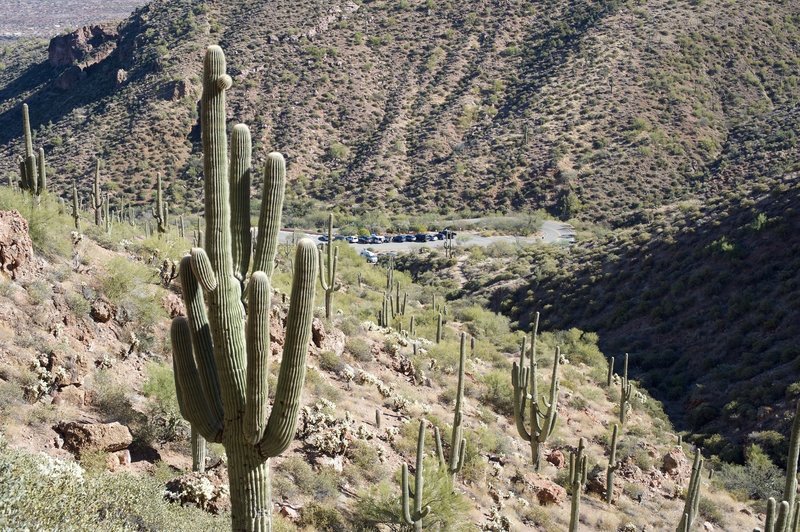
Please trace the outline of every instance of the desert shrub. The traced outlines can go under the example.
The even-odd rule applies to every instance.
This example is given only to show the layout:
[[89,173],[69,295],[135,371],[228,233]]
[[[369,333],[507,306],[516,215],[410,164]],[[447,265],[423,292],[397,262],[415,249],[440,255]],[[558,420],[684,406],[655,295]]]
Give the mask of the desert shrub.
[[75,316],[87,316],[91,310],[91,306],[88,300],[83,295],[69,290],[65,295],[66,304]]
[[221,530],[229,527],[229,516],[224,515],[216,517],[200,510],[170,504],[163,500],[163,486],[156,479],[123,473],[112,474],[108,473],[90,474],[73,462],[57,460],[44,455],[31,455],[11,449],[0,438],[0,529],[61,530],[175,530],[178,522],[183,530]]
[[326,371],[333,372],[338,372],[342,369],[344,365],[341,359],[335,352],[329,351],[325,351],[320,354],[319,361],[319,365],[321,369]]
[[698,510],[703,519],[712,523],[712,524],[719,525],[724,521],[724,516],[722,510],[709,498],[701,496],[698,506]]
[[302,508],[299,525],[303,527],[308,527],[312,530],[331,532],[344,532],[350,529],[343,515],[333,506],[329,504],[321,504],[316,502],[312,502]]
[[367,442],[360,440],[354,440],[347,449],[346,454],[351,461],[353,466],[358,472],[360,476],[371,482],[375,482],[384,476],[384,469],[381,461],[381,457],[376,448]]
[[181,416],[177,400],[173,371],[172,367],[166,364],[152,362],[146,368],[147,377],[143,386],[143,394],[152,400],[147,410],[146,422],[143,428],[143,440],[163,442],[175,441],[187,437],[189,427],[187,422]]
[[348,338],[346,342],[346,350],[352,355],[355,360],[362,362],[368,362],[372,360],[372,355],[370,346],[364,339],[352,337],[354,338]]
[[716,478],[723,486],[743,500],[751,499],[766,500],[770,497],[774,497],[779,500],[782,495],[785,478],[784,472],[775,466],[763,450],[758,445],[752,444],[746,450],[745,466],[731,463],[723,463]]
[[[461,494],[454,491],[450,474],[439,468],[435,459],[425,459],[424,471],[423,505],[430,505],[430,512],[423,520],[423,528],[427,530],[458,530],[467,526],[470,504]],[[373,529],[380,523],[395,528],[404,523],[401,507],[401,501],[398,495],[399,471],[393,483],[385,481],[377,486],[370,486],[361,492],[355,506],[353,518],[357,527]],[[409,483],[413,487],[413,475],[409,475]]]
[[131,392],[124,384],[115,382],[108,371],[102,370],[97,372],[94,379],[94,383],[91,389],[93,398],[92,403],[98,411],[102,413],[105,420],[110,422],[117,421],[123,424],[128,425],[132,424],[136,417],[130,398]]
[[495,370],[486,374],[482,380],[486,388],[483,395],[483,400],[491,405],[499,413],[505,415],[509,415],[513,414],[513,389],[511,383],[510,372]]
[[273,483],[274,498],[282,497],[290,499],[302,495],[309,496],[321,502],[332,498],[338,493],[338,481],[336,472],[331,467],[322,467],[316,472],[309,463],[298,456],[291,456],[277,464],[276,473]]

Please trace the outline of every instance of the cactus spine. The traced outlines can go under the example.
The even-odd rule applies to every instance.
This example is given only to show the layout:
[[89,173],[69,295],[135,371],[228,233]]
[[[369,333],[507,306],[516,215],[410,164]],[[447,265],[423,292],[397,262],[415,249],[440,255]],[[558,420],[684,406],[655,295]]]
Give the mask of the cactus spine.
[[191,429],[192,465],[192,471],[204,472],[205,468],[207,449],[206,440],[200,435],[193,425]]
[[[247,284],[246,321],[240,282],[235,276],[233,241],[247,237],[232,234],[231,204],[249,212],[249,205],[230,201],[230,179],[227,152],[225,93],[233,82],[226,72],[223,50],[217,46],[210,46],[205,56],[201,110],[206,226],[206,247],[193,249],[180,263],[180,278],[188,316],[173,319],[171,334],[177,395],[182,413],[207,441],[223,443],[229,462],[232,529],[236,531],[267,531],[272,530],[269,459],[284,452],[293,439],[305,375],[305,361],[311,333],[318,262],[316,246],[310,239],[302,239],[297,247],[285,341],[273,406],[270,414],[267,385],[269,372],[271,274],[273,269],[282,201],[274,201],[274,190],[281,189],[277,196],[282,200],[285,183],[285,161],[279,153],[268,154],[258,240],[252,273]],[[242,156],[234,142],[232,160]],[[275,231],[263,230],[265,220],[274,225]]]
[[[516,425],[519,435],[526,441],[530,443],[533,464],[535,469],[539,471],[541,459],[540,445],[548,439],[553,431],[558,418],[557,407],[559,387],[558,370],[560,359],[560,348],[556,348],[554,358],[550,389],[549,400],[538,395],[536,345],[540,313],[536,312],[532,337],[531,354],[528,368],[525,367],[525,353],[526,349],[524,341],[521,349],[519,365],[515,362],[512,367],[513,406]],[[526,407],[528,411],[528,422],[530,426],[530,431],[525,427]]]
[[71,215],[74,221],[75,228],[78,232],[81,230],[80,219],[80,214],[77,187],[75,180],[73,180],[72,185],[72,211]]
[[410,526],[414,526],[415,531],[422,531],[422,519],[431,511],[429,506],[422,507],[423,481],[424,483],[423,470],[425,428],[425,422],[420,420],[420,425],[417,446],[415,481],[415,487],[413,492],[414,502],[413,510],[411,509],[410,498],[411,491],[409,487],[407,464],[403,463],[401,473],[402,507],[404,522]]
[[96,158],[95,165],[95,169],[94,180],[90,199],[91,201],[91,206],[94,212],[95,225],[100,226],[101,222],[103,202],[102,191],[100,185],[100,160]]
[[157,179],[156,202],[152,209],[152,214],[157,224],[157,230],[160,235],[167,232],[167,208],[165,202],[163,201],[162,180],[161,175],[157,174]]
[[456,473],[460,472],[463,467],[466,451],[466,440],[463,436],[462,415],[462,405],[464,393],[464,370],[466,354],[466,334],[462,332],[460,343],[459,369],[457,391],[453,424],[451,439],[451,453],[449,465],[446,464],[442,447],[440,432],[438,427],[434,427],[436,449],[440,467],[443,468],[447,465],[447,470],[454,478]]
[[627,412],[630,407],[630,401],[632,394],[632,384],[629,383],[628,376],[628,354],[625,352],[624,361],[624,365],[623,376],[621,380],[620,411],[619,413],[620,425],[624,425],[626,420]]
[[572,495],[569,532],[577,532],[578,528],[580,504],[581,494],[587,481],[587,458],[584,453],[585,449],[585,441],[581,437],[577,451],[570,454],[569,469],[569,477],[568,484],[571,490],[571,497]]
[[607,470],[606,503],[611,504],[613,495],[614,479],[614,475],[617,469],[621,466],[616,457],[617,447],[618,426],[616,423],[613,428],[611,448]]
[[689,485],[687,489],[685,500],[685,504],[682,517],[677,528],[677,532],[689,532],[697,515],[699,503],[700,479],[703,461],[699,449],[696,449]]
[[325,313],[326,319],[330,320],[332,315],[332,301],[333,293],[340,288],[336,283],[335,279],[338,262],[339,250],[333,244],[333,215],[329,213],[328,220],[328,240],[326,246],[327,267],[323,266],[324,263],[322,255],[322,249],[319,250],[320,272],[319,279],[322,287],[325,293]]

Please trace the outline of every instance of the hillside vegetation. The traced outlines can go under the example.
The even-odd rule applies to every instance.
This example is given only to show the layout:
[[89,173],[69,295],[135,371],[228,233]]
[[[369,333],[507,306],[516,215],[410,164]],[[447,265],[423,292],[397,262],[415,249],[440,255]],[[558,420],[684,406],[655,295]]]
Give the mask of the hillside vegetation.
[[[759,137],[761,125],[798,103],[798,14],[793,2],[696,1],[652,0],[645,2],[595,1],[497,2],[426,0],[343,2],[207,2],[155,0],[121,24],[116,51],[92,67],[67,92],[54,88],[65,67],[50,67],[44,45],[26,42],[4,47],[0,77],[0,145],[4,146],[3,171],[15,171],[12,154],[18,153],[19,102],[29,101],[35,127],[63,184],[73,177],[88,178],[94,153],[105,159],[123,197],[143,202],[160,171],[173,182],[167,195],[174,206],[200,207],[193,183],[199,176],[197,117],[200,54],[208,43],[225,45],[239,90],[231,99],[234,115],[253,126],[258,151],[267,146],[287,153],[299,198],[287,214],[304,214],[320,203],[335,203],[352,212],[410,207],[432,211],[543,208],[562,215],[623,222],[634,212],[704,195],[732,133],[745,126]],[[745,172],[727,176],[734,181],[752,177]]]

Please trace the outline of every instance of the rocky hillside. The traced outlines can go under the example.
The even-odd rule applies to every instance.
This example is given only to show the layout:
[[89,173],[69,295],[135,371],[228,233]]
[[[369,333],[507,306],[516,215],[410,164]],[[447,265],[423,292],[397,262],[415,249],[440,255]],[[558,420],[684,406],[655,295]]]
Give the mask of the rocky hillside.
[[[73,177],[87,179],[95,153],[105,160],[120,197],[144,202],[159,171],[168,175],[172,205],[199,208],[192,183],[199,175],[197,104],[199,56],[208,43],[221,43],[226,48],[236,84],[231,93],[233,115],[252,125],[260,152],[274,148],[287,153],[299,195],[315,200],[295,206],[301,215],[320,202],[347,205],[350,211],[421,209],[435,211],[545,208],[561,215],[630,223],[629,214],[709,194],[708,181],[724,160],[727,143],[743,127],[759,138],[761,125],[797,104],[798,11],[792,2],[553,0],[533,4],[521,1],[455,3],[441,0],[302,2],[215,2],[155,0],[117,27],[103,30],[97,45],[80,35],[97,35],[95,29],[83,29],[66,41],[80,53],[58,51],[30,41],[8,46],[0,53],[0,140],[3,170],[13,172],[20,134],[20,102],[28,101],[38,136],[47,149],[60,189]],[[711,188],[754,177],[745,166]]]
[[[320,307],[314,322],[300,422],[291,449],[273,461],[272,493],[278,530],[375,530],[380,523],[397,528],[400,492],[396,478],[402,462],[414,463],[418,420],[440,429],[449,443],[457,379],[459,334],[466,332],[476,343],[466,354],[464,420],[467,455],[453,485],[449,474],[438,471],[431,435],[426,443],[426,499],[432,507],[429,525],[456,530],[565,530],[569,521],[570,495],[566,485],[567,458],[583,437],[588,457],[588,481],[581,502],[581,530],[671,530],[679,520],[690,469],[689,445],[680,445],[659,404],[637,385],[617,447],[618,468],[610,506],[604,500],[612,424],[618,423],[619,375],[607,386],[607,366],[594,334],[545,329],[539,337],[541,391],[547,390],[555,345],[562,346],[557,428],[544,446],[542,471],[533,472],[529,446],[518,437],[512,417],[510,363],[518,357],[521,334],[510,330],[508,320],[466,300],[448,299],[441,342],[434,342],[438,312],[443,311],[443,292],[416,284],[398,270],[393,275],[408,299],[407,311],[389,328],[375,324],[386,281],[386,269],[367,264],[345,246],[340,249],[340,289],[334,296],[335,317],[325,321]],[[183,312],[177,287],[158,265],[182,254],[190,244],[172,232],[159,239],[141,237],[141,228],[119,223],[110,234],[88,223],[83,234],[69,232],[70,222],[47,197],[38,209],[17,194],[0,189],[0,249],[4,249],[0,302],[0,429],[0,526],[24,523],[32,528],[59,526],[115,528],[227,529],[226,459],[220,446],[209,446],[207,474],[190,473],[188,428],[177,412],[167,336],[169,317]],[[708,529],[751,530],[763,516],[764,498],[775,494],[775,483],[756,487],[741,480],[744,468],[708,461],[718,471],[713,480],[703,479],[699,522]],[[271,332],[275,354],[280,352],[286,308],[280,297],[290,284],[288,253],[279,251]],[[768,460],[758,466],[763,473],[780,477]],[[412,315],[416,319],[415,332],[404,331]],[[59,483],[42,482],[41,470]],[[271,374],[277,375],[279,356],[275,356]]]

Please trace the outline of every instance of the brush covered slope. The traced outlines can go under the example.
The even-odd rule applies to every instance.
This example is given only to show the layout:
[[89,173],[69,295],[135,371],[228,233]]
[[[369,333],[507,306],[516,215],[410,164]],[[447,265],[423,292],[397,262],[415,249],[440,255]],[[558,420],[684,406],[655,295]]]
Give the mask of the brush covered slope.
[[[556,328],[572,325],[599,333],[603,350],[610,354],[631,353],[631,370],[653,394],[662,400],[678,428],[693,431],[706,449],[730,459],[742,459],[743,448],[757,441],[781,461],[786,446],[791,404],[797,394],[798,346],[797,310],[800,189],[795,135],[800,115],[797,110],[771,112],[762,122],[734,129],[727,141],[724,153],[704,184],[714,196],[703,204],[690,200],[639,218],[637,226],[621,231],[581,231],[584,242],[570,249],[530,248],[494,257],[478,249],[467,262],[465,293],[477,293],[524,328],[532,321],[531,304],[542,309],[545,323]],[[751,176],[746,182],[734,176]]]
[[[98,152],[122,183],[119,193],[141,203],[149,195],[157,170],[175,178],[166,194],[172,204],[199,207],[201,202],[192,183],[200,175],[198,120],[199,60],[207,44],[224,44],[236,83],[246,88],[230,99],[234,115],[253,126],[256,148],[264,144],[287,154],[299,195],[323,202],[346,199],[355,211],[410,206],[422,210],[545,208],[563,215],[626,223],[628,211],[645,210],[704,194],[703,183],[716,165],[731,131],[743,123],[757,124],[774,110],[797,104],[798,13],[791,2],[552,0],[540,3],[425,0],[339,2],[215,2],[154,0],[107,34],[105,43],[77,62],[49,61],[45,45],[26,41],[4,47],[0,72],[0,145],[5,155],[17,154],[19,102],[29,101],[37,135],[61,175],[89,179],[91,158]],[[13,156],[0,161],[3,171],[15,172]],[[308,210],[308,201],[295,207]]]
[[[570,520],[568,457],[583,437],[588,474],[579,509],[582,530],[671,529],[679,520],[691,467],[688,446],[680,444],[659,404],[634,383],[626,419],[616,438],[616,474],[608,504],[605,474],[614,424],[619,422],[620,376],[611,376],[593,333],[543,330],[538,337],[540,393],[548,394],[554,349],[560,345],[558,421],[542,447],[540,471],[533,471],[529,444],[519,438],[513,417],[512,362],[518,360],[522,335],[510,329],[508,320],[464,299],[445,300],[443,291],[413,283],[403,272],[394,271],[391,278],[403,300],[389,327],[378,327],[376,318],[385,300],[387,269],[369,264],[344,245],[339,248],[338,277],[341,288],[334,294],[332,319],[324,319],[324,291],[318,291],[303,400],[296,436],[287,452],[273,460],[272,499],[276,503],[275,530],[403,529],[399,472],[403,463],[415,463],[419,420],[426,426],[424,504],[431,508],[423,524],[450,530],[565,530]],[[29,223],[35,251],[13,279],[5,275],[0,286],[1,338],[0,408],[3,413],[0,460],[0,523],[48,528],[55,526],[118,528],[225,529],[229,526],[226,485],[227,460],[221,446],[209,444],[205,473],[192,472],[188,424],[179,417],[167,340],[169,317],[183,312],[175,283],[156,266],[181,256],[191,244],[173,231],[144,239],[141,226],[118,224],[110,236],[103,226],[87,225],[85,234],[69,233],[70,219],[49,196],[36,208],[19,193],[1,189],[0,208],[20,210]],[[722,470],[712,480],[702,479],[699,518],[729,530],[755,527],[765,501],[753,501],[748,487],[728,482],[744,469]],[[445,456],[450,456],[452,422],[458,395],[459,338],[462,332],[475,339],[473,348],[466,342],[461,425],[466,443],[462,467],[454,476],[438,463],[432,427],[441,432]],[[281,302],[291,282],[292,246],[281,245],[272,282],[277,290],[270,319],[273,353],[280,353],[287,306]],[[64,426],[119,422],[131,433],[121,452],[76,441]],[[273,355],[271,391],[279,370],[279,356]],[[770,485],[759,496],[780,496]],[[59,482],[42,483],[42,470]],[[774,471],[765,457],[763,471]],[[24,226],[15,237],[24,240]]]

